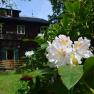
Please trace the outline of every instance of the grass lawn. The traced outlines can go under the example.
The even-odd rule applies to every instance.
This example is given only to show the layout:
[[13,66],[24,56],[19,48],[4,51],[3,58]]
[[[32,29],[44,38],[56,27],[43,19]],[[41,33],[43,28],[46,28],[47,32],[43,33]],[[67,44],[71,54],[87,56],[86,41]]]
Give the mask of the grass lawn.
[[18,88],[19,88],[20,84],[19,79],[21,76],[21,74],[17,74],[12,72],[4,72],[6,73],[2,72],[4,73],[0,72],[0,94],[18,94],[16,93]]

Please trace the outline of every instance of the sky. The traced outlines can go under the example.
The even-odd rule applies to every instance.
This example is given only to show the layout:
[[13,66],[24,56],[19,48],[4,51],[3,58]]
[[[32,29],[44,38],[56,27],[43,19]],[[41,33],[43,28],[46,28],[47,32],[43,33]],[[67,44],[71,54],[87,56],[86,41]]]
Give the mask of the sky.
[[16,7],[14,6],[14,8],[15,8],[22,11],[20,14],[22,16],[35,17],[42,18],[48,20],[48,15],[51,15],[52,14],[52,10],[50,2],[47,0],[32,0],[30,1],[26,0],[28,1],[20,0],[14,0],[15,4],[13,5],[17,4],[16,5]]

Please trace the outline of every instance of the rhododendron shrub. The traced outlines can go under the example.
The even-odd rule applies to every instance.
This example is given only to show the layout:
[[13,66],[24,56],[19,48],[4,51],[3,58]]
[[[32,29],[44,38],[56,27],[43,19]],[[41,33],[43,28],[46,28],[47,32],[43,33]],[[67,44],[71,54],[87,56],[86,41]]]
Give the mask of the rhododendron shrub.
[[[89,39],[85,37],[79,37],[78,40],[74,41],[69,38],[71,37],[61,34],[60,35],[55,37],[56,38],[51,41],[47,41],[48,45],[45,47],[43,49],[41,45],[40,48],[41,50],[38,49],[38,53],[36,50],[36,52],[30,51],[25,53],[26,56],[28,60],[30,60],[32,66],[33,63],[33,68],[31,65],[31,74],[30,72],[28,77],[28,73],[24,78],[22,75],[21,80],[21,81],[25,81],[25,83],[28,79],[27,86],[28,87],[30,87],[25,91],[27,91],[33,94],[40,94],[43,92],[47,92],[47,94],[51,94],[48,92],[55,92],[53,93],[55,94],[62,93],[64,89],[65,90],[64,92],[68,92],[65,94],[72,92],[71,94],[75,93],[79,94],[85,91],[82,90],[85,88],[87,88],[87,82],[85,82],[85,80],[87,76],[87,74],[94,65],[94,59],[93,54],[91,48],[91,43],[90,39]],[[47,62],[42,64],[41,68],[38,63],[36,62]],[[93,88],[89,86],[88,87],[91,93],[92,91],[93,93]],[[80,93],[76,90],[78,90],[80,86],[84,88],[80,89],[83,91],[79,91]],[[55,84],[55,88],[58,88],[56,91],[52,88]],[[57,86],[61,84],[63,84],[59,87]],[[61,93],[59,90],[59,89],[62,89]],[[80,82],[82,83],[84,84],[80,84]],[[41,59],[38,58],[41,57]],[[36,66],[34,65],[35,63],[36,65]],[[56,92],[58,92],[58,93],[54,93]],[[45,57],[46,59],[43,58]],[[32,82],[31,80],[32,77]],[[27,63],[29,63],[28,61]],[[43,46],[43,43],[42,44]],[[40,52],[42,53],[39,53]],[[45,56],[42,56],[43,55]],[[37,85],[38,84],[40,85]]]
[[[64,6],[64,10],[61,14],[56,17],[55,18],[50,24],[47,31],[42,32],[33,40],[38,43],[39,47],[34,51],[34,54],[29,57],[27,57],[28,61],[30,61],[33,65],[28,68],[31,69],[31,73],[30,72],[29,76],[31,75],[32,79],[32,83],[31,83],[26,87],[29,87],[29,90],[27,94],[94,94],[94,58],[93,54],[94,50],[94,15],[94,9],[93,4],[94,6],[94,1],[92,0],[64,0],[63,2]],[[54,0],[53,0],[53,4],[54,2]]]

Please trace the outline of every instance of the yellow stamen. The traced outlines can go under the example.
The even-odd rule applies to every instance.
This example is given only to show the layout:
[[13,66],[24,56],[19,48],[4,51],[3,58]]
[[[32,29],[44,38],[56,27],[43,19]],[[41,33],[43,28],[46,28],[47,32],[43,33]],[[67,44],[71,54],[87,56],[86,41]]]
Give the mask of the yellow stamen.
[[77,59],[74,54],[71,54],[72,63],[75,65],[78,65],[79,64]]

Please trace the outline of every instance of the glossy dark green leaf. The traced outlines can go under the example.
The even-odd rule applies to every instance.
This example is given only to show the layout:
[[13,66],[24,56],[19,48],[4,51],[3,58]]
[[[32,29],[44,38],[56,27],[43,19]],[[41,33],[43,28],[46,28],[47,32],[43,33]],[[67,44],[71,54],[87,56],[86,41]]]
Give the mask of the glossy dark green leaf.
[[86,60],[84,66],[84,72],[87,73],[90,69],[94,67],[94,56],[92,57],[91,57],[87,59]]

